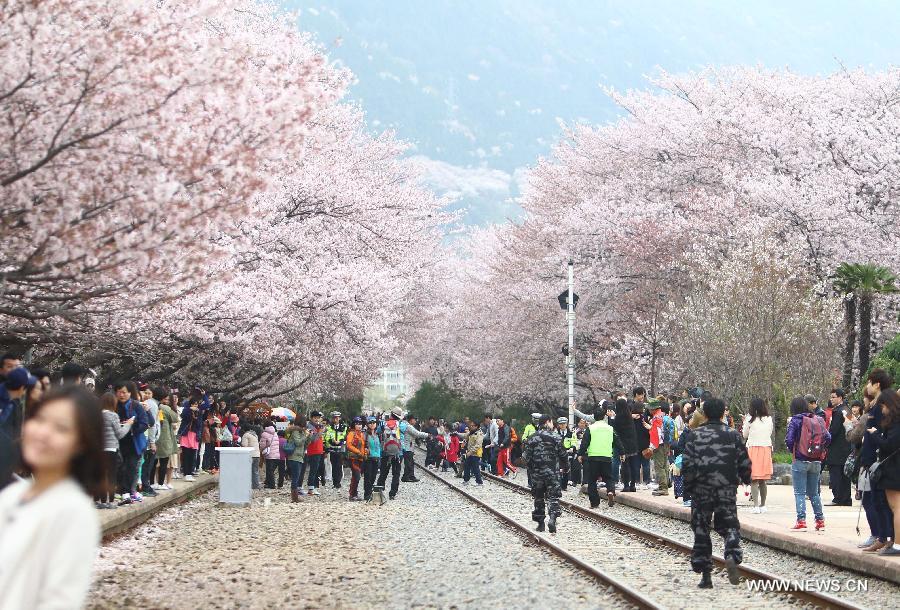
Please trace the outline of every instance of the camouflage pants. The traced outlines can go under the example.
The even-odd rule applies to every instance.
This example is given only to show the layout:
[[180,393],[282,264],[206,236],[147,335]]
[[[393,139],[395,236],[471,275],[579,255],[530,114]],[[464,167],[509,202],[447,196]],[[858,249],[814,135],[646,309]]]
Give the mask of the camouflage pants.
[[[532,514],[533,520],[539,522],[544,520],[547,515],[552,516],[560,516],[561,512],[559,502],[561,491],[559,476],[554,473],[533,473],[531,484],[531,491],[534,502],[534,508]],[[547,504],[549,504],[549,514],[547,511]]]
[[714,494],[692,495],[691,524],[694,534],[694,542],[691,563],[692,569],[699,573],[712,568],[712,545],[710,535],[710,525],[711,521],[716,532],[723,537],[725,545],[724,557],[734,557],[737,564],[742,562],[742,550],[740,546],[740,526],[737,514],[735,488],[729,488]]

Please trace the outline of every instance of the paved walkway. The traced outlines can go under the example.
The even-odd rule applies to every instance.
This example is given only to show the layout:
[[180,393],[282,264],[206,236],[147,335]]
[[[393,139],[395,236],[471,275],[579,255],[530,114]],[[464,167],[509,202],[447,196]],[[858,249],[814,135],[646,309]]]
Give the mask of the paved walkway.
[[[751,513],[750,499],[739,489],[737,498],[743,537],[804,556],[900,583],[900,557],[882,557],[875,554],[863,553],[855,546],[870,535],[865,513],[860,514],[859,501],[854,501],[854,507],[824,506],[826,532],[815,532],[812,511],[807,499],[807,515],[809,532],[790,532],[796,518],[793,487],[784,485],[768,485],[767,512],[762,514]],[[635,493],[618,494],[616,499],[621,503],[686,521],[690,520],[690,510],[672,496],[653,496],[651,490],[640,490]],[[821,495],[824,504],[832,500],[831,490],[822,486]],[[856,535],[856,525],[859,516],[860,535]]]
[[161,492],[155,497],[147,497],[141,502],[123,506],[113,509],[98,510],[104,539],[127,530],[149,519],[152,515],[169,506],[189,499],[209,489],[217,484],[217,477],[207,474],[201,474],[192,482],[186,482],[182,479],[172,481],[173,490]]

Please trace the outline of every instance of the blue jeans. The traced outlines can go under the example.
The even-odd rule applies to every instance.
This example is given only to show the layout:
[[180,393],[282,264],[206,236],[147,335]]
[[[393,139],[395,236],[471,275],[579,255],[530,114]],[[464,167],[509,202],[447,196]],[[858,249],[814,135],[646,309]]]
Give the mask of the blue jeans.
[[643,482],[645,485],[650,483],[651,479],[651,462],[649,458],[645,458],[640,454],[640,461],[641,469],[643,477]]
[[806,520],[806,498],[808,497],[813,509],[815,519],[820,520],[824,519],[820,493],[821,463],[817,461],[811,462],[796,460],[791,465],[797,520]]
[[483,483],[479,466],[480,466],[480,458],[477,456],[469,456],[466,458],[463,479],[467,483],[473,474],[478,484]]
[[291,482],[291,489],[294,490],[299,489],[302,485],[303,462],[292,460],[287,460],[287,463],[290,474]]
[[307,468],[309,473],[307,484],[310,489],[319,487],[319,473],[323,463],[323,454],[319,454],[317,455],[307,455],[306,460]]

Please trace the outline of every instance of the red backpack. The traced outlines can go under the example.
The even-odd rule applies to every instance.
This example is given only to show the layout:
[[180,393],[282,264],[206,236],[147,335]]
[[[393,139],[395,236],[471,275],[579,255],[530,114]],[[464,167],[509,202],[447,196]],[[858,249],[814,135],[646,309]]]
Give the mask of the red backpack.
[[385,422],[382,437],[382,455],[398,455],[401,451],[401,434],[398,420],[390,419]]
[[809,461],[821,461],[825,458],[827,451],[827,447],[825,441],[825,435],[826,429],[824,420],[820,417],[816,415],[802,416],[801,428],[799,439],[795,442],[794,449],[795,455],[803,457]]

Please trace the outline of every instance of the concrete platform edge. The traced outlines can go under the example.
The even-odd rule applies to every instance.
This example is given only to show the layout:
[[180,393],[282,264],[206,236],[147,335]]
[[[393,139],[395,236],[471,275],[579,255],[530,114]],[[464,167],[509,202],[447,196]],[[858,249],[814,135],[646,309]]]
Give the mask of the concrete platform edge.
[[[786,535],[783,536],[755,525],[742,522],[741,527],[742,538],[803,557],[826,563],[862,574],[886,580],[900,585],[900,563],[894,559],[880,557],[876,555],[864,554],[857,549],[842,549],[810,541],[800,546],[797,539]],[[665,507],[646,502],[631,494],[618,493],[615,499],[616,503],[663,516],[678,519],[686,522],[690,522],[690,509],[682,506]],[[605,491],[600,493],[605,498]]]
[[155,514],[173,505],[190,500],[195,496],[205,492],[217,485],[219,479],[214,476],[205,476],[193,482],[180,485],[175,489],[138,504],[119,508],[114,511],[99,511],[104,514],[101,520],[102,535],[104,541],[111,537],[124,532],[147,521]]

